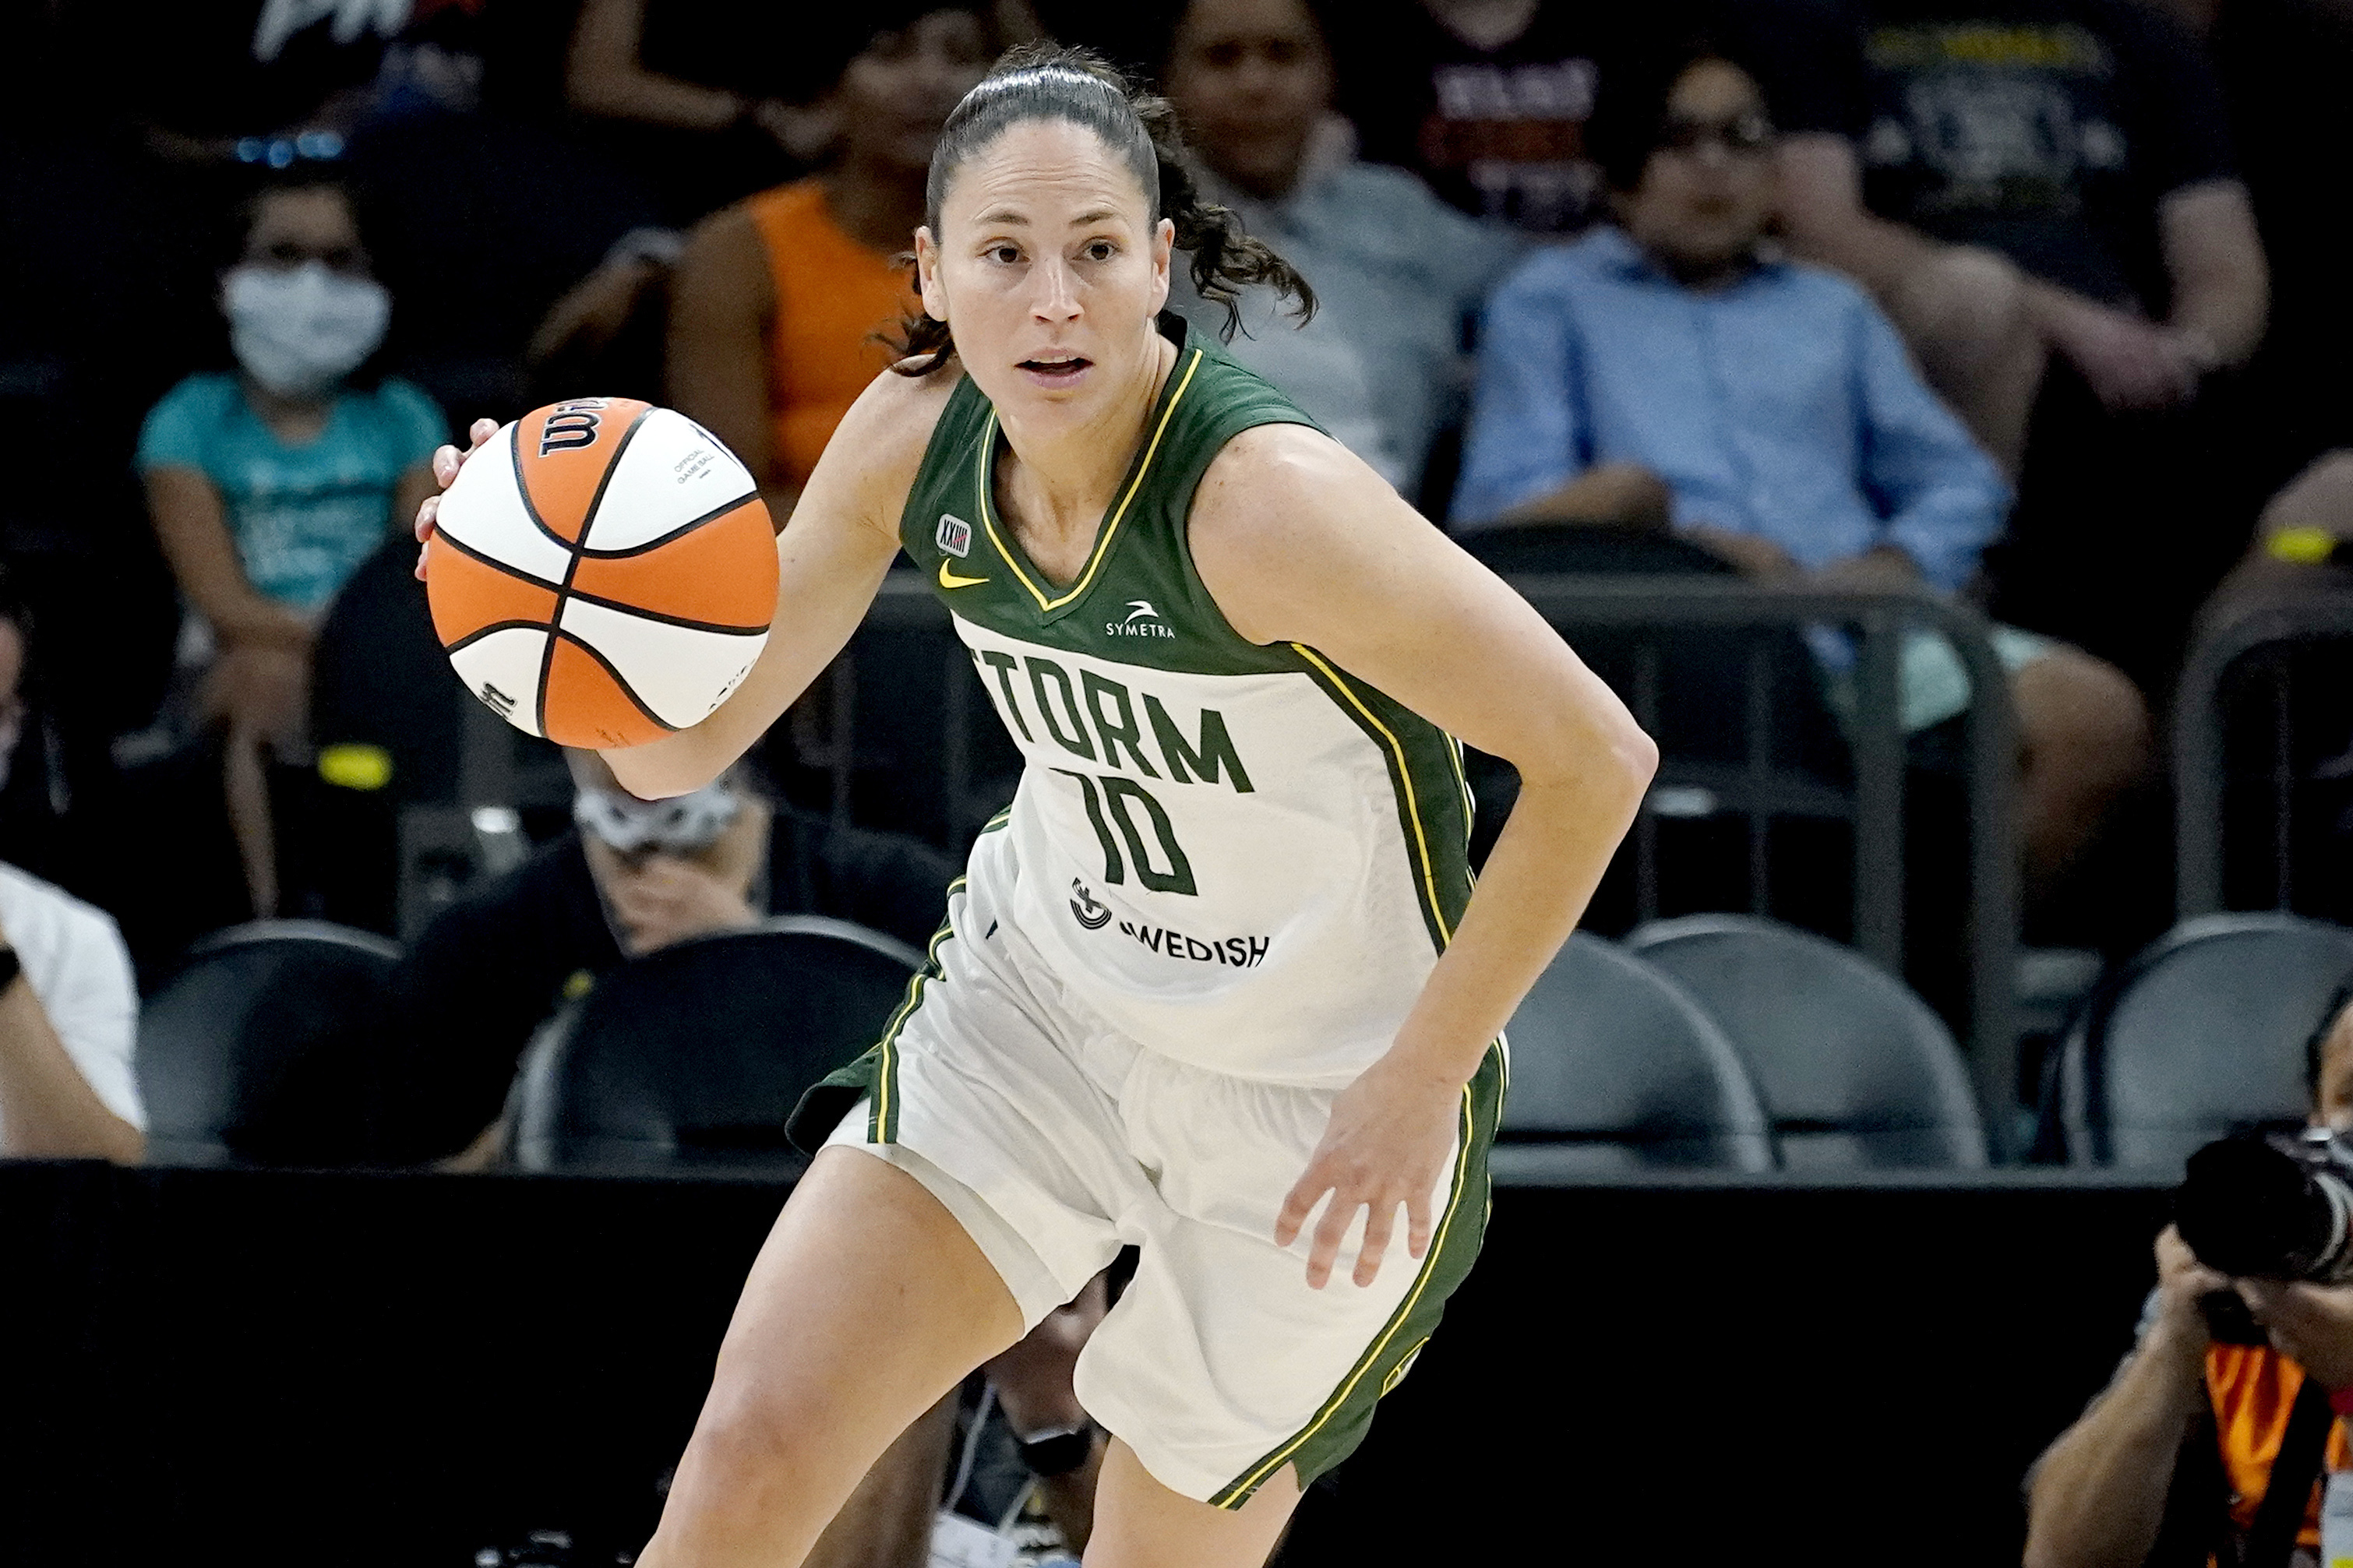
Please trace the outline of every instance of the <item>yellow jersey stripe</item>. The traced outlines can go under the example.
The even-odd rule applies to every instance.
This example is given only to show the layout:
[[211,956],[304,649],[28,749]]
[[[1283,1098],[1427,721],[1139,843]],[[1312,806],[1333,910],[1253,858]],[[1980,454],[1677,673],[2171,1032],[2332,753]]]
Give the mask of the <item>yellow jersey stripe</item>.
[[1202,360],[1203,351],[1196,348],[1191,356],[1145,452],[1134,477],[1103,526],[1086,566],[1071,590],[1050,600],[1021,568],[996,528],[990,505],[988,479],[998,421],[992,408],[983,430],[978,468],[978,502],[984,526],[1000,556],[1044,612],[1052,612],[1083,595],[1105,557],[1123,520],[1145,483],[1166,430]]
[[1338,671],[1312,649],[1293,642],[1293,647],[1319,669],[1387,742],[1395,756],[1398,779],[1406,796],[1407,816],[1413,825],[1418,858],[1421,870],[1428,905],[1443,943],[1451,943],[1451,936],[1436,888],[1434,866],[1414,788],[1409,758],[1399,739],[1354,691]]

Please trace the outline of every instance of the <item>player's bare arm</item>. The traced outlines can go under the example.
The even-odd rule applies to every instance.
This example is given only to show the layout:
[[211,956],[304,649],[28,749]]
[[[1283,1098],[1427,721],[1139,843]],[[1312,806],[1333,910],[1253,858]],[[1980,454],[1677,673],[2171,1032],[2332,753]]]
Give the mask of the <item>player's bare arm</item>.
[[821,458],[787,526],[778,537],[778,600],[768,643],[742,686],[705,721],[648,745],[606,753],[619,783],[643,799],[686,794],[713,780],[752,746],[839,654],[860,623],[899,548],[898,519],[955,376],[902,377],[885,371],[860,395]]
[[1300,643],[1472,745],[1513,763],[1523,779],[1520,797],[1456,934],[1386,1056],[1338,1101],[1324,1143],[1285,1205],[1277,1238],[1287,1245],[1327,1191],[1335,1194],[1316,1229],[1309,1278],[1324,1281],[1359,1206],[1372,1210],[1353,1277],[1361,1285],[1374,1279],[1400,1203],[1408,1209],[1408,1247],[1420,1257],[1431,1235],[1429,1195],[1453,1134],[1455,1100],[1490,1043],[1575,926],[1642,798],[1656,765],[1656,750],[1621,703],[1524,599],[1424,521],[1370,468],[1332,439],[1303,426],[1273,425],[1249,430],[1230,442],[1207,473],[1192,510],[1191,547],[1203,580],[1230,624],[1250,641]]

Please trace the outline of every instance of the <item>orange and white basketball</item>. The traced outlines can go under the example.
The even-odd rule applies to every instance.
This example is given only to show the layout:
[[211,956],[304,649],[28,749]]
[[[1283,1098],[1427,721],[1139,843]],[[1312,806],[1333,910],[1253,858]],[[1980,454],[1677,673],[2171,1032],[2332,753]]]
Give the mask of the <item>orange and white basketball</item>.
[[435,628],[467,689],[521,730],[568,746],[600,749],[638,745],[706,718],[746,675],[764,647],[775,608],[778,568],[770,517],[745,467],[708,432],[679,413],[630,399],[582,398],[540,409],[508,426],[467,461],[443,500],[426,558],[428,599]]

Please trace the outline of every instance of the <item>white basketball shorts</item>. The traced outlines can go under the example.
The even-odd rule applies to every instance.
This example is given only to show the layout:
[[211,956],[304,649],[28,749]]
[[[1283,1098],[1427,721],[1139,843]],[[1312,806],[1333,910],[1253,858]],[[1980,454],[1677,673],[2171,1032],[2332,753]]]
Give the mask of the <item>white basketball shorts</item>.
[[1075,1295],[1128,1244],[1141,1250],[1136,1274],[1079,1358],[1074,1384],[1082,1405],[1172,1491],[1231,1509],[1287,1465],[1303,1486],[1351,1451],[1367,1430],[1376,1401],[1404,1376],[1479,1249],[1488,1214],[1486,1152],[1501,1109],[1501,1048],[1493,1049],[1462,1096],[1459,1135],[1432,1196],[1433,1242],[1420,1260],[1406,1253],[1402,1223],[1371,1287],[1348,1278],[1364,1221],[1354,1226],[1330,1284],[1317,1291],[1304,1279],[1313,1226],[1288,1249],[1272,1240],[1278,1210],[1323,1136],[1336,1090],[1243,1079],[1178,1061],[1114,1031],[1082,1007],[1002,917],[987,882],[1010,846],[990,834],[974,856],[974,876],[950,887],[948,921],[884,1041],[811,1092],[793,1119],[797,1139],[860,1148],[911,1173],[942,1201],[998,1271],[1029,1328]]

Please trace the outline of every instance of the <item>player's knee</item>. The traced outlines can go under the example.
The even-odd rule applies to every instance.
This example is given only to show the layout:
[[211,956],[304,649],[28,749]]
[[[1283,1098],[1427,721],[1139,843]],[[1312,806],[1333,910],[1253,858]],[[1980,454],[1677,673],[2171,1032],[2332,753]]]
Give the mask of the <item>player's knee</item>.
[[798,1419],[777,1401],[744,1385],[730,1386],[723,1381],[713,1384],[691,1441],[700,1459],[722,1476],[765,1477],[797,1472],[822,1443],[813,1442],[822,1424]]

